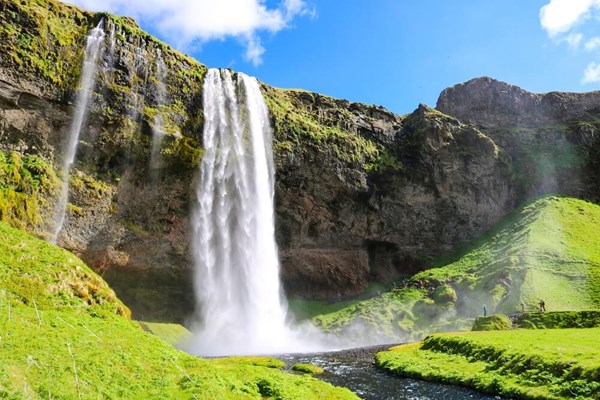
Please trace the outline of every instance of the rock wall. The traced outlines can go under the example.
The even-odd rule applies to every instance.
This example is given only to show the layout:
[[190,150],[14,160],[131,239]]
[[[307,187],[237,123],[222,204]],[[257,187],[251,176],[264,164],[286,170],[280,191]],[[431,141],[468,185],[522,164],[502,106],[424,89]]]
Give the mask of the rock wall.
[[483,76],[446,89],[441,93],[436,106],[438,110],[475,125],[509,153],[517,189],[517,198],[521,201],[527,198],[549,193],[557,193],[599,200],[597,164],[599,160],[597,153],[600,143],[598,116],[600,112],[600,91],[585,93],[568,93],[554,92],[543,94],[534,94],[512,85]]
[[[449,254],[490,228],[527,196],[545,190],[544,182],[524,179],[515,169],[528,164],[527,141],[514,141],[510,113],[517,111],[528,129],[540,129],[536,108],[545,101],[517,88],[483,79],[477,90],[447,90],[441,95],[437,111],[421,104],[410,116],[397,116],[382,107],[359,104],[304,91],[276,89],[263,84],[262,89],[272,117],[276,171],[276,231],[282,262],[282,277],[288,294],[307,298],[338,299],[362,294],[370,281],[385,281],[429,267],[435,257]],[[182,321],[192,309],[189,211],[202,150],[202,81],[206,67],[141,31],[131,19],[102,14],[92,14],[53,0],[30,2],[0,0],[0,51],[8,57],[0,57],[0,150],[38,155],[58,167],[72,115],[86,34],[104,18],[107,38],[88,119],[82,134],[72,177],[68,220],[58,243],[74,251],[106,277],[138,318]],[[597,126],[588,122],[575,126],[559,125],[552,132],[558,143],[567,140],[573,153],[594,147]],[[151,138],[158,112],[163,116],[165,137],[158,168],[149,169]],[[159,51],[167,66],[167,103],[158,105],[156,61]],[[581,154],[560,154],[566,165],[551,165],[564,174],[583,169]],[[557,94],[574,110],[583,108],[592,116],[594,94],[578,99]],[[538,135],[533,148],[553,146],[550,136]],[[563,184],[549,187],[567,191],[583,189],[584,180],[570,188]],[[507,89],[513,98],[497,102]],[[530,103],[533,111],[526,113],[522,105]],[[41,225],[37,230],[42,237],[47,226]]]

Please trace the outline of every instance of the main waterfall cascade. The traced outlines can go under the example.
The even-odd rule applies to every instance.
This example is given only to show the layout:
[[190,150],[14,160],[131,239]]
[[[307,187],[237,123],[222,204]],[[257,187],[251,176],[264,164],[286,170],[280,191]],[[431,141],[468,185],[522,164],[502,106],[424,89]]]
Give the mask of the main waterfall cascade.
[[201,166],[201,175],[197,188],[197,204],[193,220],[193,244],[195,264],[195,283],[198,305],[201,312],[201,328],[195,332],[189,351],[206,356],[238,354],[263,354],[305,350],[310,348],[286,322],[287,306],[281,292],[277,249],[274,233],[274,172],[269,114],[256,79],[240,74],[233,75],[227,70],[210,69],[205,78],[203,98],[205,120],[204,133],[205,154]]
[[55,244],[59,234],[63,227],[65,218],[68,199],[70,171],[75,158],[80,135],[84,123],[88,112],[88,106],[94,89],[97,64],[98,59],[102,52],[105,37],[104,28],[104,20],[102,20],[96,28],[92,29],[87,38],[81,77],[74,115],[68,138],[66,145],[61,171],[62,184],[61,189],[60,196],[55,207],[53,232],[50,241]]

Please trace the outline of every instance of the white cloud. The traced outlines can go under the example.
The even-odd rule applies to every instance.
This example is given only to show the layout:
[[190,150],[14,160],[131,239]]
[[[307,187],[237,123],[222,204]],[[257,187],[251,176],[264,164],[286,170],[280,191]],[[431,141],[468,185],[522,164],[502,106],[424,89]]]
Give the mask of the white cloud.
[[600,37],[598,36],[594,37],[590,38],[592,39],[587,40],[585,44],[584,45],[584,49],[588,51],[592,51],[600,47]]
[[567,32],[574,26],[589,16],[593,8],[600,6],[600,0],[552,0],[540,9],[540,20],[542,27],[546,30],[550,37],[555,37],[560,34]]
[[100,11],[107,11],[117,14],[130,16],[144,23],[150,23],[168,40],[178,46],[185,47],[195,43],[202,43],[212,40],[234,37],[240,40],[246,48],[245,59],[256,65],[261,63],[265,49],[261,42],[260,33],[265,32],[276,33],[289,26],[294,18],[311,13],[304,0],[282,0],[277,7],[269,7],[264,0],[103,0],[62,0],[91,10]]
[[579,46],[583,39],[583,34],[579,33],[574,33],[567,35],[563,40],[568,44],[571,49],[578,50]]
[[587,67],[584,72],[584,76],[582,77],[581,82],[582,84],[591,83],[595,83],[600,82],[600,64],[594,63],[596,62],[591,62]]

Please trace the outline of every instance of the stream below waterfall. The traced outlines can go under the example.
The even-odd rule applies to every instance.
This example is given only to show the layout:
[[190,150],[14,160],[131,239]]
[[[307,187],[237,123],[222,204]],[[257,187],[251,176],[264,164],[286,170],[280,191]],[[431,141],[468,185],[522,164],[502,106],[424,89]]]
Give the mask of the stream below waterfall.
[[377,352],[386,350],[390,346],[376,346],[370,347],[323,353],[282,355],[277,357],[286,363],[286,367],[290,368],[297,363],[308,363],[320,366],[326,370],[318,378],[337,386],[347,387],[363,399],[370,400],[463,400],[467,399],[482,400],[498,400],[502,397],[486,395],[473,390],[456,386],[440,384],[406,378],[401,378],[376,368],[374,364],[374,357]]

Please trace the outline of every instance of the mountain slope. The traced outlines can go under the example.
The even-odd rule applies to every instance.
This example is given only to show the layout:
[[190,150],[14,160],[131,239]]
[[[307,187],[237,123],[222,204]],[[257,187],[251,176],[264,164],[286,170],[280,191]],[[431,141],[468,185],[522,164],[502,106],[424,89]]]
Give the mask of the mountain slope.
[[[600,242],[597,237],[600,224],[600,206],[572,198],[546,197],[534,202],[506,220],[497,231],[482,244],[453,263],[446,266],[421,273],[415,278],[442,281],[450,279],[459,289],[478,297],[500,312],[517,311],[522,301],[528,309],[535,308],[539,299],[544,299],[551,310],[578,310],[600,307]],[[476,310],[476,305],[467,303],[471,310]],[[505,283],[511,283],[509,288]]]
[[356,399],[349,390],[335,387],[310,377],[286,374],[278,370],[280,365],[265,357],[225,359],[207,361],[175,349],[157,337],[144,332],[137,323],[127,318],[128,311],[105,282],[76,257],[68,252],[0,223],[0,398],[163,399],[218,398],[223,399],[259,399],[271,396],[279,398],[302,399]]
[[[455,329],[458,325],[443,327],[448,321],[474,317],[483,313],[483,305],[490,312],[512,313],[521,311],[522,303],[527,311],[537,310],[539,299],[545,300],[547,310],[551,311],[600,309],[600,242],[597,237],[600,224],[600,206],[574,198],[546,197],[537,200],[510,215],[492,231],[482,237],[453,262],[414,275],[407,283],[407,287],[358,304],[337,312],[315,318],[316,322],[328,329],[338,331],[358,320],[378,322],[371,324],[380,331],[391,325],[404,327],[404,334],[414,335],[431,330]],[[389,300],[394,297],[403,298],[404,302]],[[380,311],[394,309],[391,315]]]

